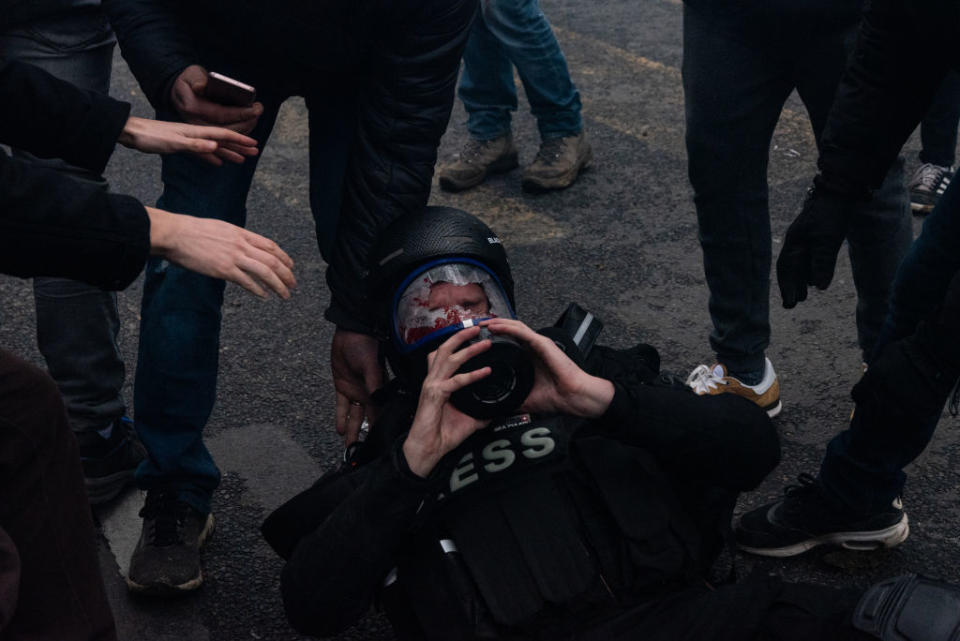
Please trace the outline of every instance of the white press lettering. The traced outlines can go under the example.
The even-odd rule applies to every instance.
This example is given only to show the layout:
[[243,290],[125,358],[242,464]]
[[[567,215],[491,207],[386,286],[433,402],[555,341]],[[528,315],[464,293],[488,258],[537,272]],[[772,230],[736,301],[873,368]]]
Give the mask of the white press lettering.
[[488,444],[482,451],[482,458],[487,462],[482,468],[489,473],[495,473],[507,468],[514,463],[516,456],[510,448],[510,441],[505,439],[499,439]]
[[527,431],[521,436],[521,443],[525,448],[522,452],[523,456],[529,459],[534,459],[543,457],[551,453],[555,448],[556,444],[554,440],[550,435],[551,433],[549,429],[545,427],[538,427]]
[[467,453],[461,458],[450,477],[450,489],[451,493],[456,491],[478,480],[478,476],[475,470],[472,453]]

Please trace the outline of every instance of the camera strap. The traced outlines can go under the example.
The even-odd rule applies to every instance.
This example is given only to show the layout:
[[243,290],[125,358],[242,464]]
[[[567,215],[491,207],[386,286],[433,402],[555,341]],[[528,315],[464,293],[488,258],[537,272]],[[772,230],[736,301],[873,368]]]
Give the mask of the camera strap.
[[590,312],[584,309],[576,303],[570,303],[553,327],[562,329],[579,349],[584,359],[588,356],[591,350],[603,328],[603,322]]

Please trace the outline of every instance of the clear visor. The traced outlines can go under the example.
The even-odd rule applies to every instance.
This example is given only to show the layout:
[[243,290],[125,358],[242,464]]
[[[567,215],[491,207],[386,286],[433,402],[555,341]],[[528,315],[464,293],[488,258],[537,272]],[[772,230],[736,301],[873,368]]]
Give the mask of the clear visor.
[[412,350],[426,342],[472,325],[473,321],[494,317],[515,317],[506,295],[496,278],[479,264],[458,262],[435,265],[412,277],[398,295],[394,309],[394,325],[395,339],[404,351]]

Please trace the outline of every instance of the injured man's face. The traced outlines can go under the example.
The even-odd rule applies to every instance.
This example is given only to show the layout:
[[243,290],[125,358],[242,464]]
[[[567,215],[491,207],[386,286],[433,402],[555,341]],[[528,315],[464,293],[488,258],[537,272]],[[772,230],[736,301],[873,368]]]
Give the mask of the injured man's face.
[[489,300],[482,286],[476,283],[457,284],[441,281],[430,284],[429,293],[426,299],[418,297],[413,300],[413,309],[409,310],[407,322],[402,324],[403,338],[406,344],[412,344],[435,331],[453,325],[459,324],[471,319],[486,318],[491,316]]

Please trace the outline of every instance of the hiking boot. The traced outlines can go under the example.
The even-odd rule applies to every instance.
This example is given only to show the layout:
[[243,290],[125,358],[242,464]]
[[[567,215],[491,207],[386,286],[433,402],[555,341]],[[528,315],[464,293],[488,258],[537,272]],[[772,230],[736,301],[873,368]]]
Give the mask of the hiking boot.
[[145,449],[136,436],[133,429],[133,423],[128,417],[121,417],[114,422],[109,437],[105,438],[97,431],[80,432],[76,434],[88,499],[91,505],[101,504],[114,498],[129,484],[133,481],[135,469],[146,456]]
[[835,507],[825,496],[818,480],[805,472],[798,477],[799,485],[787,486],[782,499],[747,513],[742,516],[735,530],[736,541],[740,549],[753,554],[775,557],[794,556],[821,544],[835,544],[851,550],[870,550],[893,547],[903,542],[909,535],[908,519],[899,498],[895,499],[888,508],[876,514],[865,516],[856,516]]
[[945,166],[940,166],[929,163],[924,163],[918,167],[908,184],[908,189],[910,193],[911,210],[916,213],[927,213],[931,211],[950,183],[953,175],[953,168]]
[[711,368],[704,365],[700,365],[692,371],[686,380],[687,385],[698,395],[734,394],[747,399],[764,409],[771,418],[777,416],[782,408],[778,378],[769,359],[765,359],[764,375],[761,382],[755,385],[746,385],[736,378],[728,375],[725,366],[718,363]]
[[177,498],[175,493],[168,490],[149,490],[140,516],[144,519],[141,536],[132,556],[128,575],[126,580],[129,588],[133,592],[158,596],[171,596],[198,589],[203,581],[200,560],[200,550],[213,531],[214,521],[212,514],[204,515],[187,503]]
[[468,189],[480,184],[490,175],[510,171],[518,166],[518,155],[510,133],[492,140],[478,140],[470,137],[456,158],[451,162],[441,166],[438,170],[439,185],[446,191],[456,192]]
[[581,171],[589,166],[593,159],[592,149],[583,132],[574,135],[543,140],[538,153],[533,162],[524,169],[521,184],[525,191],[534,193],[566,188],[573,183]]

